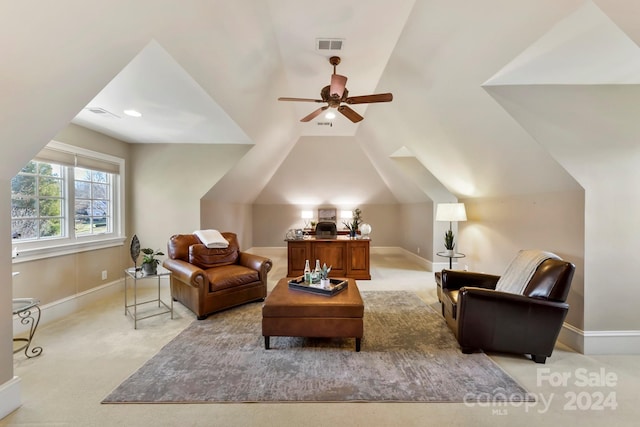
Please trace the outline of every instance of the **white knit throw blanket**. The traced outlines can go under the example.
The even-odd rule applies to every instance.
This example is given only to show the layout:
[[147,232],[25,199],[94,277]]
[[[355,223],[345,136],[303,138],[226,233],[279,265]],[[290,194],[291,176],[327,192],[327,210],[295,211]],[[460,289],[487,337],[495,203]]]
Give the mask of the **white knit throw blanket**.
[[501,276],[496,285],[496,290],[516,294],[522,294],[531,278],[540,264],[547,259],[561,259],[554,253],[537,250],[521,250],[515,258],[511,262],[502,276]]

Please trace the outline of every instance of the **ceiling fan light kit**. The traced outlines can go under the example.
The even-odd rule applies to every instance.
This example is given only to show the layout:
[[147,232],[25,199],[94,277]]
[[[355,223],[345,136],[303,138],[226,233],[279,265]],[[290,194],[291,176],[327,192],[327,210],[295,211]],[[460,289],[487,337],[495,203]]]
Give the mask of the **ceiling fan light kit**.
[[336,67],[341,61],[340,57],[332,56],[329,61],[333,68],[330,85],[323,87],[320,93],[321,99],[281,97],[277,99],[281,101],[308,102],[324,103],[328,104],[317,109],[301,119],[300,122],[309,122],[329,108],[334,108],[355,124],[364,118],[358,113],[345,104],[359,104],[370,103],[389,102],[393,100],[393,95],[390,93],[377,94],[349,97],[347,88],[346,87],[347,77],[336,73]]

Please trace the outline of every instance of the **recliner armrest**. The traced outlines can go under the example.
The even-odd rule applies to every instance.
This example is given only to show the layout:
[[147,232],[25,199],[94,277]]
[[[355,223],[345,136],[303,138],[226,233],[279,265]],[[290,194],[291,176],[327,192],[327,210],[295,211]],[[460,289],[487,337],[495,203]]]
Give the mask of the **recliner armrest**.
[[472,287],[490,289],[494,289],[500,277],[496,275],[465,271],[443,269],[441,273],[441,282],[443,290],[458,290],[463,287]]
[[169,258],[163,261],[163,265],[166,269],[170,270],[173,276],[179,280],[194,287],[203,287],[206,283],[208,279],[207,278],[204,271],[200,268],[183,260]]
[[458,303],[460,304],[466,299],[465,303],[482,303],[483,301],[494,306],[490,309],[495,309],[495,305],[509,305],[510,307],[519,306],[518,310],[522,310],[523,314],[528,309],[536,310],[536,307],[547,307],[553,309],[568,310],[569,305],[567,303],[554,301],[511,293],[475,287],[462,287],[458,295]]

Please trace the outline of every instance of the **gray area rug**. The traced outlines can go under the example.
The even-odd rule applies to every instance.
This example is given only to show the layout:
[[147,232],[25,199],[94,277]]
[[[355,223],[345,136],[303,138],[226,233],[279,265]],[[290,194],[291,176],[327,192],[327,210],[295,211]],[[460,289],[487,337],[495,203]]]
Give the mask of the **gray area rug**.
[[410,292],[362,292],[365,307],[363,349],[358,353],[354,351],[354,339],[333,339],[282,337],[271,337],[271,350],[265,350],[261,329],[261,303],[249,304],[213,315],[203,321],[195,321],[176,337],[104,399],[103,403],[315,402],[375,401],[380,402],[462,402],[469,398],[527,400],[526,391],[485,354],[462,354],[454,337],[439,314]]

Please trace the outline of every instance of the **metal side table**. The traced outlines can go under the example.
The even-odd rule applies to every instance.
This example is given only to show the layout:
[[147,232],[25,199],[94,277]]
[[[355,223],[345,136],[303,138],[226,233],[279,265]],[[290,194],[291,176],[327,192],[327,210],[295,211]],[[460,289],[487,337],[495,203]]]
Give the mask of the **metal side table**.
[[19,316],[21,324],[29,326],[29,333],[27,338],[13,338],[13,342],[21,343],[22,344],[13,350],[14,354],[24,349],[25,356],[29,358],[39,356],[43,351],[42,347],[30,347],[35,333],[40,320],[41,311],[39,306],[40,302],[38,299],[32,298],[17,298],[12,300],[12,308],[13,314]]
[[463,258],[467,255],[460,253],[449,254],[446,252],[437,252],[437,255],[441,257],[449,258],[449,269],[452,269],[452,260],[455,259]]
[[[157,273],[153,275],[145,275],[140,269],[132,268],[125,269],[124,290],[125,315],[130,315],[134,321],[134,329],[137,329],[137,321],[151,317],[169,313],[171,314],[171,319],[173,319],[173,299],[171,295],[171,290],[169,290],[169,305],[161,299],[161,280],[163,277],[167,278],[171,275],[170,271],[158,265]],[[157,279],[157,294],[153,299],[141,301],[138,301],[138,281],[148,279]],[[151,303],[157,303],[158,309],[139,312],[138,307]],[[129,304],[127,293],[128,281],[133,281],[133,302]]]

